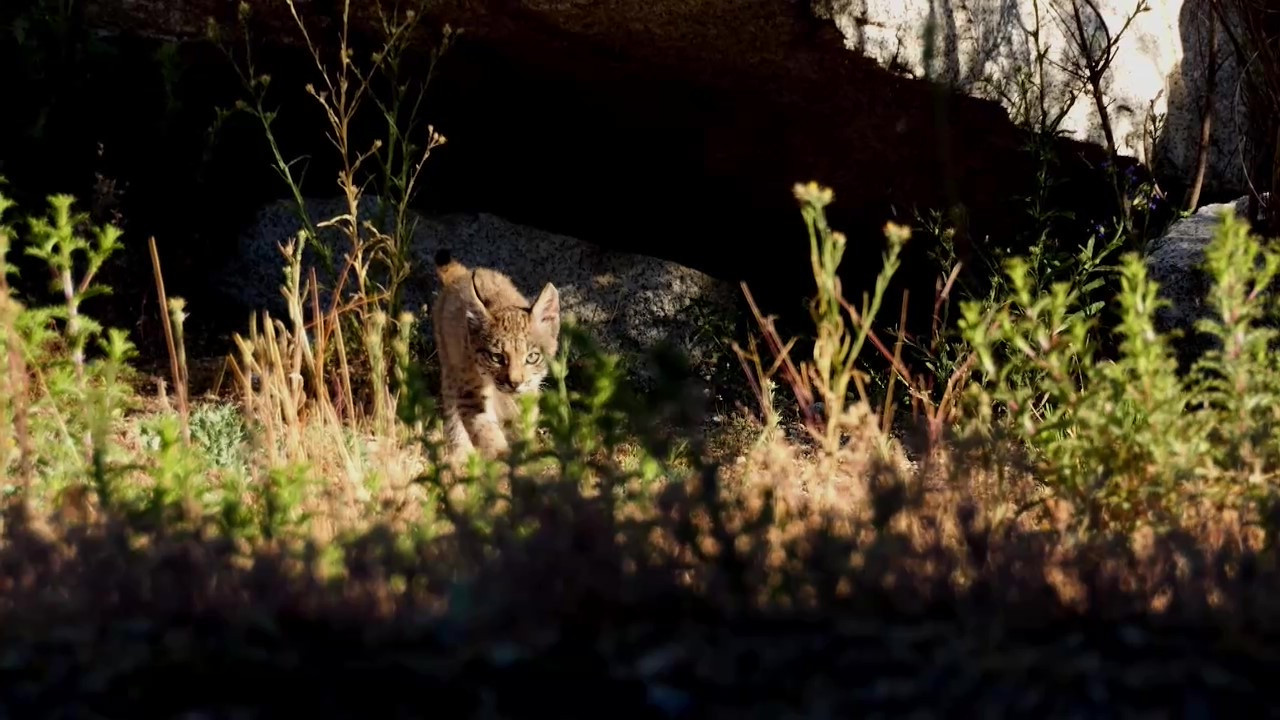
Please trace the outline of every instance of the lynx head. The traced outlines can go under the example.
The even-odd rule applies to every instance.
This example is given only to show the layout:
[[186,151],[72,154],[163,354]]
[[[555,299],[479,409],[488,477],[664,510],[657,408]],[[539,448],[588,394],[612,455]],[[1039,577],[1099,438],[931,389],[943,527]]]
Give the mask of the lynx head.
[[476,364],[481,373],[492,379],[496,388],[503,393],[527,393],[538,389],[548,373],[548,357],[557,352],[560,323],[560,307],[558,290],[547,282],[531,307],[515,306],[497,307],[491,311],[473,290],[473,301],[467,312],[467,323]]

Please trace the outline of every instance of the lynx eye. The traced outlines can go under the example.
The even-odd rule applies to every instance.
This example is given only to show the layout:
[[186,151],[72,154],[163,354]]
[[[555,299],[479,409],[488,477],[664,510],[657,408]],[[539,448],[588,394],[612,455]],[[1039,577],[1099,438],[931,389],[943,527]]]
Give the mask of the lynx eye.
[[500,365],[504,362],[505,358],[503,354],[495,352],[488,352],[487,357],[490,362],[496,365]]
[[532,365],[537,363],[541,360],[542,356],[541,352],[536,351],[532,351],[526,356],[525,360],[526,364]]

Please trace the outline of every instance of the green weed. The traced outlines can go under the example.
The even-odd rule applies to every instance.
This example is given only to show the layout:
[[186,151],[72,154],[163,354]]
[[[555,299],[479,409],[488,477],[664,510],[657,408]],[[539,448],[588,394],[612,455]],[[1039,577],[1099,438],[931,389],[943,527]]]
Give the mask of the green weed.
[[1277,366],[1267,350],[1275,332],[1263,324],[1274,306],[1264,291],[1280,264],[1240,220],[1227,215],[1207,252],[1207,268],[1215,280],[1210,302],[1215,316],[1202,321],[1198,329],[1222,345],[1205,353],[1188,375],[1180,375],[1168,338],[1155,330],[1154,315],[1162,301],[1139,256],[1129,253],[1122,260],[1120,291],[1115,299],[1120,311],[1118,356],[1112,361],[1099,357],[1096,319],[1081,311],[1081,291],[1067,282],[1055,283],[1048,294],[1034,294],[1025,260],[1010,261],[1006,273],[1014,291],[1008,302],[990,310],[975,302],[965,303],[960,328],[980,359],[981,381],[970,387],[971,432],[991,439],[1002,432],[1033,450],[1038,462],[1037,477],[1051,489],[1081,507],[1082,530],[1127,530],[1146,523],[1168,528],[1192,514],[1229,509],[1247,514],[1274,491],[1277,437],[1272,431],[1277,394]]

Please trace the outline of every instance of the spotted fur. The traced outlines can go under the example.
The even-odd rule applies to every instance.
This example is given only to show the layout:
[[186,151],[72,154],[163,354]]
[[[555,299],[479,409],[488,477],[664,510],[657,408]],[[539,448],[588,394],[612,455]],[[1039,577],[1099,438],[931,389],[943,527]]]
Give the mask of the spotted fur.
[[432,310],[433,326],[441,373],[441,402],[445,425],[447,451],[452,460],[461,461],[474,449],[489,458],[497,457],[509,448],[503,426],[515,418],[518,395],[537,394],[548,372],[548,358],[557,352],[560,324],[559,292],[550,282],[545,285],[535,301],[531,304],[504,273],[488,268],[468,268],[453,258],[448,250],[441,250],[435,258],[441,287]]

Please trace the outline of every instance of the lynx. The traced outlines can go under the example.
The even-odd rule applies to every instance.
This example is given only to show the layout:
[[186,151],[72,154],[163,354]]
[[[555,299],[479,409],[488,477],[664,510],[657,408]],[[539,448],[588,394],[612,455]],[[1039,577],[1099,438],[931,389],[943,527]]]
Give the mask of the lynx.
[[556,353],[560,328],[560,304],[558,290],[548,281],[532,305],[505,274],[489,268],[468,268],[453,258],[449,249],[442,249],[434,257],[441,286],[432,311],[434,332],[441,373],[441,404],[445,425],[445,441],[450,461],[459,462],[477,448],[485,458],[493,459],[509,449],[503,427],[518,415],[518,395],[538,393],[548,372],[548,358]]

